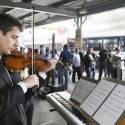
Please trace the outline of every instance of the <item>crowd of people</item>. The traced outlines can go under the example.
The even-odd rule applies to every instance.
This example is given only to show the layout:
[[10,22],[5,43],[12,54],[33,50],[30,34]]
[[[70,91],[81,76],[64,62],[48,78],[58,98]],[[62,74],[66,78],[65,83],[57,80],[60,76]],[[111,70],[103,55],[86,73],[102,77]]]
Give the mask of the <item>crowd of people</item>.
[[[61,52],[57,52],[57,50],[55,50],[55,57],[58,61],[56,67],[56,75],[58,79],[58,84],[60,85],[64,85],[67,90],[67,87],[69,79],[69,75],[72,75],[72,82],[75,83],[80,79],[83,75],[90,79],[97,80],[101,80],[103,76],[108,77],[110,77],[122,80],[123,79],[123,75],[122,72],[124,68],[124,58],[125,60],[124,54],[122,54],[120,47],[117,47],[113,50],[109,49],[111,48],[106,48],[102,47],[98,52],[98,54],[92,47],[88,47],[85,52],[85,49],[84,51],[80,49],[76,48],[71,48],[73,49],[68,48],[68,44],[66,44],[63,46],[63,50]],[[50,57],[51,59],[51,52],[46,51],[44,50],[42,45],[41,51],[42,53],[42,57]],[[95,77],[95,74],[98,74],[98,76],[96,75]]]
[[[68,80],[68,75],[71,74],[72,74],[72,82],[74,83],[78,80],[84,75],[82,74],[86,74],[86,77],[90,79],[97,80],[101,80],[103,76],[108,77],[117,78],[115,79],[123,80],[124,78],[123,72],[125,63],[125,58],[124,54],[122,54],[120,47],[116,47],[114,51],[109,48],[107,49],[103,47],[100,49],[99,53],[96,53],[93,49],[92,47],[88,47],[86,53],[84,50],[84,52],[79,49],[75,48],[71,50],[68,50],[68,46],[66,45],[64,45],[63,50],[60,55],[57,67],[58,79],[58,83],[61,84],[65,84],[66,89],[67,88]],[[95,76],[95,71],[97,75],[98,73],[98,78],[96,74],[96,79]],[[65,79],[65,80],[62,79],[66,78]],[[77,76],[77,78],[75,77]],[[72,70],[72,73],[71,72]],[[77,72],[77,75],[76,74]]]

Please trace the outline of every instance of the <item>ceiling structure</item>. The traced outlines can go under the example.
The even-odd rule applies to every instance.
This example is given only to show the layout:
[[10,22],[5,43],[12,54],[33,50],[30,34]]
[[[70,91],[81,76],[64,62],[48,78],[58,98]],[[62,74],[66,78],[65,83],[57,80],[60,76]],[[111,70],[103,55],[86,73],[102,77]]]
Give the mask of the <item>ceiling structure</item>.
[[31,26],[31,24],[33,17],[32,15],[34,15],[34,22],[35,26],[42,25],[53,22],[67,19],[74,18],[78,16],[84,16],[92,14],[97,13],[104,11],[113,9],[123,7],[125,6],[125,0],[0,0],[0,12],[3,13],[7,13],[14,16],[22,21],[27,26]]

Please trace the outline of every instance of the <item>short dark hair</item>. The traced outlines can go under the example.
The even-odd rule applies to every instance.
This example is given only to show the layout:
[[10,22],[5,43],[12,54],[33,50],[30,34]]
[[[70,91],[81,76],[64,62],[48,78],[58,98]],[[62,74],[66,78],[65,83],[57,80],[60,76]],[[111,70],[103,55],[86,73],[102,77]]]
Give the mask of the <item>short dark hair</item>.
[[21,22],[17,19],[15,17],[11,16],[8,14],[1,13],[0,16],[0,29],[3,33],[4,35],[11,30],[11,28],[15,26],[19,28],[20,31],[23,31],[23,26]]
[[77,53],[78,52],[78,48],[75,48],[75,52]]
[[68,49],[68,45],[66,43],[63,47],[64,49]]
[[120,50],[120,47],[116,47],[115,50],[116,51]]

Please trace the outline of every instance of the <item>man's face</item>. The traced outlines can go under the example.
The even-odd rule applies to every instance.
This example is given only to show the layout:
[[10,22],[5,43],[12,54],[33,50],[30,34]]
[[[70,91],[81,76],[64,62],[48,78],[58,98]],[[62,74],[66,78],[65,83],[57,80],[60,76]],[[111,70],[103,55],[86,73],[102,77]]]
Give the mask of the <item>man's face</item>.
[[15,27],[12,27],[10,31],[5,34],[4,35],[2,31],[0,31],[0,54],[8,54],[18,46],[18,38],[20,33],[20,29],[19,31],[18,27],[14,26]]
[[89,54],[92,54],[93,52],[93,48],[89,48],[88,51]]
[[117,48],[116,52],[118,55],[121,51],[120,48]]

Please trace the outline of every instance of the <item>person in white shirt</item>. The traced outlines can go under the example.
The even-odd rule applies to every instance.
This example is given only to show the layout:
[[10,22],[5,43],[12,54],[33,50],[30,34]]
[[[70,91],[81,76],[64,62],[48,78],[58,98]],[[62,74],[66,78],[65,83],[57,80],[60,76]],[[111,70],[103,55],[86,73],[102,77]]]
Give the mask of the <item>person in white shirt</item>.
[[112,72],[112,77],[117,79],[122,80],[122,71],[124,68],[124,64],[125,58],[123,54],[122,55],[120,47],[118,47],[114,50],[116,50],[116,52],[113,56],[117,58],[118,56],[119,60],[116,62],[115,60],[115,63],[113,59],[112,61],[113,65]]
[[74,84],[76,81],[75,77],[77,72],[78,77],[78,81],[80,79],[82,75],[81,72],[81,67],[80,69],[81,65],[80,67],[81,62],[80,61],[80,57],[79,52],[77,48],[75,48],[75,53],[73,55],[73,59],[72,66],[73,68],[72,81]]

